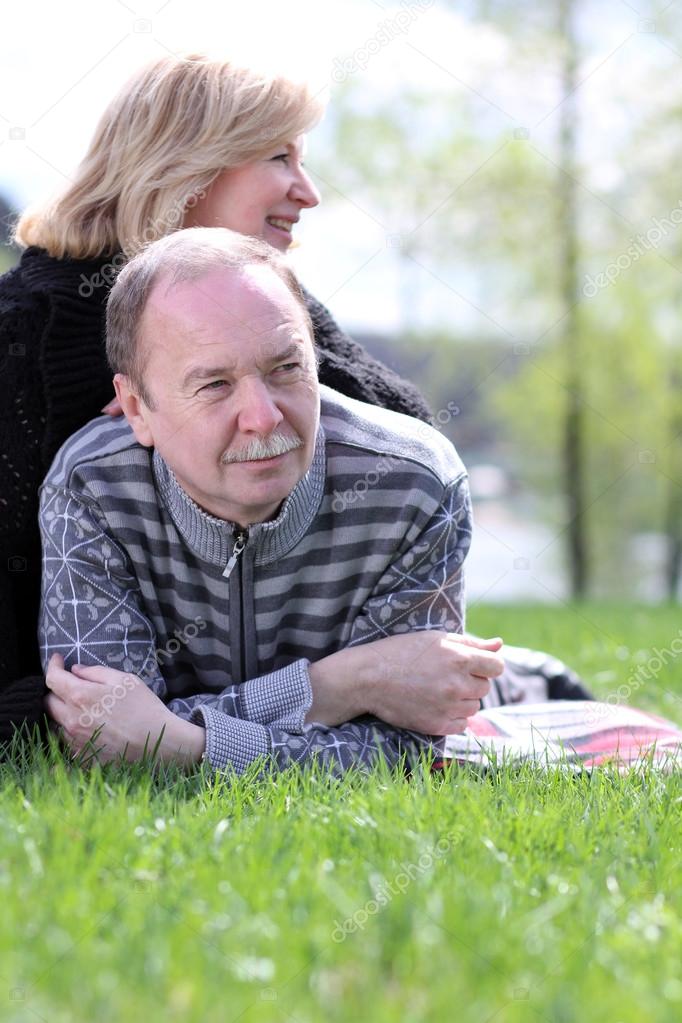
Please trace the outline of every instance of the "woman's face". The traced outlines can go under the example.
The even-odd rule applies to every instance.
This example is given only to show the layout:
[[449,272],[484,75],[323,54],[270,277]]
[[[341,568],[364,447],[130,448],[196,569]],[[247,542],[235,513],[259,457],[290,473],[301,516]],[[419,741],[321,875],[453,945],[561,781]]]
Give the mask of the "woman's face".
[[286,251],[292,242],[292,228],[299,218],[301,209],[314,207],[320,202],[320,195],[303,167],[305,136],[300,136],[293,141],[276,149],[267,157],[221,172],[194,207],[186,211],[183,227],[222,227],[262,239],[281,251]]

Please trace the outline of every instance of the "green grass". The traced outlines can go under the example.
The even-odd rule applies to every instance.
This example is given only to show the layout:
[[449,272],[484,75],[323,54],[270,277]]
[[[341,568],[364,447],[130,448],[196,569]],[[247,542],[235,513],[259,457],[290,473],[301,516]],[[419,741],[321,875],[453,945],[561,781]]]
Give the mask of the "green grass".
[[[436,776],[423,769],[409,781],[384,771],[335,779],[313,770],[259,778],[156,776],[137,766],[80,771],[53,754],[16,757],[0,769],[0,1019],[16,1022],[167,1021],[302,1023],[309,1021],[423,1021],[634,1023],[682,1018],[681,776],[647,773],[624,777],[605,772],[576,777],[533,769],[499,770],[482,779],[463,769]],[[634,667],[678,636],[680,608],[589,607],[573,608],[474,608],[470,628],[551,649],[581,670],[604,696],[627,681]],[[682,673],[672,663],[632,699],[681,722]]]

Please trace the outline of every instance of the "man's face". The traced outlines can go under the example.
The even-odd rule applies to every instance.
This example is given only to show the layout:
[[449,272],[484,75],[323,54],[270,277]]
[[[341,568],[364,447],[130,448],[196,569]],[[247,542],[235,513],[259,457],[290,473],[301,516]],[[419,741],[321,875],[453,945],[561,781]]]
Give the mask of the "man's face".
[[280,505],[305,474],[312,461],[319,418],[319,393],[312,341],[300,307],[282,280],[267,266],[249,266],[242,271],[216,270],[201,278],[171,287],[163,279],[155,285],[143,314],[139,338],[146,355],[144,381],[155,409],[140,404],[140,424],[133,424],[139,441],[154,445],[175,474],[182,488],[208,513],[244,526],[276,517]]

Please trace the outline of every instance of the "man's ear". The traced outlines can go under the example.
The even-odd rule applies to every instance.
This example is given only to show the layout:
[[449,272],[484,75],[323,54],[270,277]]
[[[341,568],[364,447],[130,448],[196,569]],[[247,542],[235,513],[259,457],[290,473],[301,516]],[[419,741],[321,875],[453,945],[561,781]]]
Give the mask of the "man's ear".
[[131,387],[130,380],[125,374],[116,373],[113,379],[114,388],[123,412],[131,427],[138,442],[144,446],[151,447],[154,443],[153,435],[149,421],[149,410],[146,404]]

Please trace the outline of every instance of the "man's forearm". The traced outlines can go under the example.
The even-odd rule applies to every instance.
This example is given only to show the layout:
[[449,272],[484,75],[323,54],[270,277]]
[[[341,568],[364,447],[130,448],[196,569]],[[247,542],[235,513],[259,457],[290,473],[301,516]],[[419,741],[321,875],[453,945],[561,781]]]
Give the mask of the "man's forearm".
[[305,723],[317,722],[332,727],[351,720],[370,711],[370,696],[377,682],[376,658],[370,649],[374,644],[366,644],[340,650],[310,665],[309,672],[312,689],[313,702],[305,718]]

